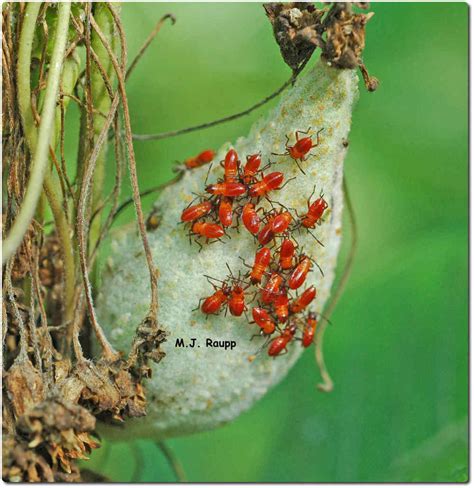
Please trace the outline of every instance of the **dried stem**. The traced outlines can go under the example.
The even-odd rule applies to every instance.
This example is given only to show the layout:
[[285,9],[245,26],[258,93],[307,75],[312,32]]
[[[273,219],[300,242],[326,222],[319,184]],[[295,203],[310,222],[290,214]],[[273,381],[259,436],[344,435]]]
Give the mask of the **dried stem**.
[[167,19],[171,19],[170,20],[174,26],[176,19],[173,14],[165,14],[157,23],[155,27],[139,50],[129,67],[126,73],[125,80],[126,82],[138,63],[141,59],[146,50],[152,42],[161,29],[162,26]]
[[[133,144],[130,117],[123,73],[113,52],[103,33],[93,17],[91,17],[91,25],[97,33],[107,51],[112,62],[118,79],[120,95],[122,99],[122,103],[125,127],[126,142],[128,151],[129,161],[129,171],[135,203],[136,212],[139,230],[142,240],[150,275],[151,294],[150,313],[150,317],[156,317],[158,308],[158,293],[157,270],[154,265],[152,256],[146,232],[145,223],[141,204],[135,156]],[[125,50],[125,39],[122,37],[122,50]],[[113,6],[110,6],[110,10],[114,12]]]
[[187,478],[182,465],[178,458],[174,455],[173,451],[169,448],[165,442],[161,441],[160,442],[156,442],[156,446],[160,449],[167,460],[175,475],[177,482],[187,482]]

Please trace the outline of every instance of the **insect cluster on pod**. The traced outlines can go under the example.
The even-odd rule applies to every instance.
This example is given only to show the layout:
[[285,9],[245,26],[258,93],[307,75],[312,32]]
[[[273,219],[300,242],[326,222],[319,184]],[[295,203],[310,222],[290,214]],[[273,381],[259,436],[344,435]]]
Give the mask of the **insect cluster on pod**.
[[[308,347],[314,341],[308,339],[308,324],[311,323],[312,338],[317,324],[316,313],[304,314],[316,297],[317,292],[315,286],[309,286],[300,293],[308,275],[316,266],[324,274],[322,269],[315,259],[300,251],[298,235],[302,229],[311,233],[319,245],[324,245],[310,230],[321,224],[325,212],[329,207],[322,193],[317,199],[313,199],[313,194],[308,198],[306,211],[301,217],[296,210],[288,208],[274,200],[272,195],[284,187],[284,174],[278,171],[264,172],[276,165],[271,162],[261,169],[261,153],[246,155],[246,166],[242,166],[236,149],[230,148],[221,163],[224,176],[216,182],[205,187],[206,194],[197,197],[198,203],[193,201],[182,211],[181,222],[189,226],[189,237],[195,236],[195,242],[202,248],[199,238],[204,238],[207,245],[225,236],[231,238],[226,231],[233,223],[233,228],[239,230],[241,222],[246,230],[254,237],[256,248],[253,264],[249,266],[243,261],[246,271],[239,270],[237,279],[227,263],[229,274],[222,280],[205,275],[214,290],[212,294],[200,300],[200,309],[205,315],[218,314],[224,310],[234,316],[241,317],[248,309],[247,303],[253,302],[252,313],[253,321],[259,329],[259,333],[266,338],[264,346],[268,346],[268,356],[278,356],[287,351],[287,347],[293,340],[300,341],[303,347]],[[288,135],[285,147],[289,156],[296,161],[305,161],[310,155],[310,151],[319,145],[319,135],[322,129],[316,132],[317,144],[308,131],[294,131],[296,142],[290,147]],[[263,198],[270,205],[267,209],[261,204]],[[299,138],[303,132],[305,137]],[[235,238],[241,237],[234,233]]]
[[[341,143],[348,138],[353,104],[357,93],[357,76],[353,71],[337,70],[320,62],[298,78],[294,86],[284,93],[279,104],[268,116],[253,127],[248,136],[218,150],[212,160],[182,174],[179,182],[165,189],[156,204],[161,213],[160,228],[148,234],[154,260],[159,272],[159,298],[158,323],[169,332],[168,341],[161,346],[166,355],[159,365],[153,366],[153,376],[146,383],[148,405],[146,418],[127,423],[126,435],[162,438],[210,429],[234,419],[282,379],[301,354],[317,337],[317,311],[322,311],[331,289],[341,236],[343,160],[347,152]],[[125,232],[112,243],[112,253],[102,281],[102,291],[97,300],[99,317],[108,328],[107,334],[118,349],[126,350],[136,328],[136,319],[148,309],[149,286],[140,243],[134,234]],[[321,129],[319,145],[310,149],[299,163],[304,175],[291,155],[273,156],[286,152],[297,143],[294,130],[312,128],[309,134],[298,134],[299,140],[309,137],[317,145],[317,132]],[[206,346],[208,338],[212,342],[235,341],[235,347],[226,349]],[[218,226],[222,235],[211,234],[205,224]],[[206,299],[220,289],[223,293],[205,305]],[[179,338],[189,347],[176,346]],[[285,145],[285,135],[290,135],[291,141]]]

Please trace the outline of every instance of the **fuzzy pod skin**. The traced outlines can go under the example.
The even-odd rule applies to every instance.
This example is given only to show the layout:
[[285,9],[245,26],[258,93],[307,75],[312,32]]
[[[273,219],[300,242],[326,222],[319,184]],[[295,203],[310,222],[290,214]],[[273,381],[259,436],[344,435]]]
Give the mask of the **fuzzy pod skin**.
[[[205,176],[209,168],[205,166],[185,173],[181,181],[163,191],[156,204],[162,213],[162,221],[159,228],[149,234],[154,260],[159,272],[159,324],[170,333],[167,342],[162,345],[167,356],[157,365],[153,364],[153,377],[147,382],[148,416],[129,421],[124,432],[125,436],[165,438],[211,429],[230,421],[249,408],[284,377],[303,351],[300,342],[292,341],[285,355],[272,359],[264,348],[253,361],[249,360],[266,341],[260,337],[249,340],[258,330],[255,324],[249,325],[244,316],[205,316],[197,307],[200,299],[209,296],[213,291],[203,274],[224,280],[228,273],[226,262],[236,275],[239,270],[246,271],[239,256],[252,265],[257,247],[253,238],[241,223],[240,233],[230,229],[231,240],[205,245],[200,253],[197,244],[190,245],[186,230],[178,224],[182,210],[192,199],[192,193],[203,193]],[[340,245],[343,202],[342,183],[343,165],[353,106],[357,96],[357,77],[354,71],[333,69],[320,60],[316,66],[298,79],[294,87],[285,92],[279,104],[266,119],[255,124],[247,137],[238,139],[234,147],[243,161],[247,154],[262,153],[262,166],[270,159],[279,163],[268,170],[284,172],[285,180],[296,177],[281,190],[270,194],[273,199],[303,214],[307,209],[307,200],[316,185],[315,199],[322,191],[329,205],[322,224],[315,229],[316,236],[325,244],[323,248],[306,231],[297,236],[301,249],[316,259],[324,271],[324,277],[316,270],[308,275],[305,287],[316,286],[318,294],[310,309],[321,312],[330,293]],[[105,271],[98,300],[99,316],[109,338],[118,349],[125,351],[129,348],[137,325],[149,308],[149,281],[140,239],[132,232],[124,233],[112,243],[112,253]],[[306,130],[312,127],[311,134],[324,127],[320,145],[312,150],[308,160],[300,163],[307,175],[302,174],[290,156],[271,156],[271,153],[284,153],[287,133],[294,144],[294,130]],[[208,179],[210,183],[222,177],[222,169],[218,162],[223,159],[230,146],[226,144],[217,153]],[[234,341],[237,345],[231,349],[205,347],[208,338],[214,341]],[[176,338],[183,338],[186,344],[194,337],[201,347],[175,348]],[[263,199],[261,205],[269,207]]]

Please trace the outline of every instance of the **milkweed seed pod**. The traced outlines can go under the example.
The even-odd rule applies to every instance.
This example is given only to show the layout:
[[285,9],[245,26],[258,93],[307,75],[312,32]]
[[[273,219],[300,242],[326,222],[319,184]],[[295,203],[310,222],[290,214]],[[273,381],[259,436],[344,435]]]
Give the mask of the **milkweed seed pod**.
[[[249,408],[286,375],[304,350],[299,342],[290,343],[287,354],[274,358],[264,349],[257,353],[266,340],[262,337],[251,338],[256,332],[255,324],[250,325],[245,318],[222,314],[206,316],[197,308],[201,298],[208,296],[213,292],[204,274],[223,281],[228,274],[227,263],[234,273],[247,271],[242,261],[252,264],[257,247],[254,237],[240,224],[240,233],[232,229],[228,231],[230,237],[202,247],[192,244],[180,220],[182,210],[193,198],[192,193],[203,193],[208,166],[186,171],[181,181],[163,191],[156,205],[162,213],[161,226],[148,235],[159,274],[159,305],[158,322],[170,335],[162,347],[167,356],[158,364],[153,366],[153,376],[146,384],[148,411],[146,418],[130,420],[125,431],[127,436],[165,438],[210,429],[230,421]],[[311,305],[312,310],[322,312],[332,286],[340,243],[343,203],[342,176],[352,109],[357,96],[357,77],[354,71],[335,69],[320,61],[300,77],[294,86],[283,94],[279,105],[263,120],[254,125],[247,137],[239,138],[233,147],[243,162],[249,154],[261,153],[263,167],[269,159],[277,163],[271,170],[283,172],[287,185],[271,194],[272,199],[303,214],[307,211],[307,200],[315,188],[315,198],[322,191],[329,206],[320,225],[314,232],[324,247],[305,231],[297,236],[299,247],[318,262],[324,273],[324,277],[316,270],[308,274],[305,287],[317,287],[317,297]],[[140,240],[133,232],[124,233],[112,243],[112,254],[103,275],[101,292],[98,298],[99,316],[109,338],[118,349],[126,351],[132,340],[137,324],[149,309],[149,280]],[[271,155],[285,152],[286,134],[294,144],[296,130],[306,131],[309,126],[313,137],[321,128],[320,143],[300,165],[306,174],[301,172],[292,157]],[[223,177],[220,163],[231,146],[227,143],[217,153],[207,180],[211,182]],[[178,347],[176,341],[181,338],[189,345],[195,337],[195,347]],[[208,340],[223,347],[206,347]],[[268,208],[270,204],[262,198],[259,205]],[[235,343],[233,348],[223,346]]]

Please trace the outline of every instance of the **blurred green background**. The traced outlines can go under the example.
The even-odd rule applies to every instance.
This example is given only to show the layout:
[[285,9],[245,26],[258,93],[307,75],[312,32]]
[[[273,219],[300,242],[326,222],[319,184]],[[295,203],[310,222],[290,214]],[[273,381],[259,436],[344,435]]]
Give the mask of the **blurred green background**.
[[[287,378],[248,412],[229,425],[215,431],[169,441],[191,481],[347,482],[374,481],[463,481],[467,480],[468,330],[468,5],[461,3],[379,3],[370,7],[376,14],[369,24],[364,59],[371,73],[382,81],[378,92],[368,94],[361,83],[361,96],[354,113],[346,171],[359,223],[360,245],[350,283],[333,316],[333,325],[326,334],[326,358],[335,383],[335,391],[325,395],[314,388],[319,379],[312,352],[307,352]],[[177,17],[176,26],[165,26],[127,84],[134,132],[147,133],[180,128],[240,111],[269,94],[289,76],[260,3],[207,4],[125,3],[122,8],[131,59],[162,14],[172,11]],[[170,179],[172,162],[245,134],[254,120],[267,111],[267,106],[252,115],[212,129],[162,141],[135,143],[142,190]],[[150,440],[130,443],[107,443],[95,453],[89,466],[117,481],[174,481],[173,474],[160,451]],[[119,223],[130,222],[133,216],[131,208],[121,216]],[[145,209],[150,209],[154,197],[144,199]],[[113,186],[112,168],[106,185]]]

